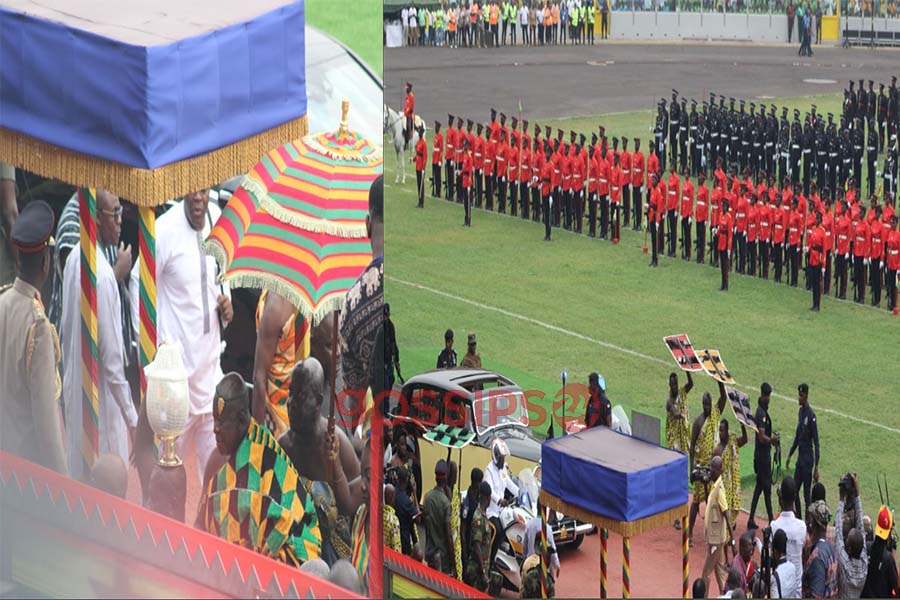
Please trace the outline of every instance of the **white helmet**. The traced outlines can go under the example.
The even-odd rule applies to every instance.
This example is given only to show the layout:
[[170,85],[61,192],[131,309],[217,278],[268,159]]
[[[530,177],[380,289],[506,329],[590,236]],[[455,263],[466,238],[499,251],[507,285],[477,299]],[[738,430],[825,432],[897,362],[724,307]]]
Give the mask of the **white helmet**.
[[492,447],[492,453],[494,462],[497,464],[502,456],[504,458],[509,456],[510,452],[508,447],[504,440],[498,438],[493,442]]

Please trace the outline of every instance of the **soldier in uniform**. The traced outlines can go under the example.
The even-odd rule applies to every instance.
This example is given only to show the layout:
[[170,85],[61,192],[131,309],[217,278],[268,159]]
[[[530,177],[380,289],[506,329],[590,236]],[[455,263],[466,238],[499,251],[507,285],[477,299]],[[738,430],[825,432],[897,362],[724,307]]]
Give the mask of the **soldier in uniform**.
[[854,80],[849,80],[849,90],[845,90],[844,110],[844,114],[849,124],[853,124],[855,115],[857,101],[854,89]]
[[635,137],[634,144],[634,152],[632,153],[631,168],[632,216],[632,227],[634,231],[640,231],[642,218],[643,190],[645,167],[644,155],[640,150],[640,139]]
[[885,144],[887,137],[888,107],[890,99],[885,93],[885,87],[883,83],[880,83],[877,106],[878,105],[877,113],[878,127],[879,153],[884,151]]
[[876,113],[877,96],[874,90],[874,80],[868,80],[869,88],[866,95],[867,99],[866,112],[865,116],[868,126],[874,128]]
[[791,124],[790,141],[789,168],[790,180],[792,184],[800,182],[801,168],[801,160],[803,156],[802,149],[802,137],[803,133],[800,118],[800,111],[794,108],[794,118]]
[[464,142],[469,138],[463,130],[463,121],[462,117],[457,117],[457,123],[456,128],[457,132],[455,148],[455,173],[456,179],[455,183],[456,195],[456,199],[457,203],[463,203],[464,197],[464,189],[462,183],[462,171],[464,155]]
[[683,98],[681,100],[679,132],[679,144],[680,172],[683,172],[689,160],[688,150],[689,146],[689,114],[687,110],[687,99]]
[[494,168],[494,160],[497,144],[492,138],[490,126],[485,128],[485,139],[483,145],[483,151],[484,155],[483,162],[483,170],[485,201],[485,209],[489,211],[493,211],[493,198],[495,185]]
[[454,197],[455,169],[455,149],[457,141],[457,131],[454,125],[454,115],[448,113],[448,120],[446,137],[445,164],[446,186],[446,199],[452,201]]
[[828,178],[827,168],[828,160],[828,141],[826,135],[823,121],[819,119],[816,125],[816,177],[817,187],[820,189],[826,186],[826,182]]
[[668,115],[665,109],[665,100],[664,98],[659,101],[653,132],[654,134],[654,143],[653,147],[656,153],[660,158],[662,164],[664,163],[666,152],[666,138],[668,126]]
[[829,124],[826,132],[828,140],[828,185],[830,192],[829,198],[834,202],[836,188],[838,184],[837,178],[840,168],[840,140],[837,134],[837,128],[833,122],[833,115],[829,112]]
[[878,141],[878,134],[875,125],[874,117],[868,120],[868,134],[866,148],[866,162],[868,186],[868,196],[874,194],[875,188],[875,180],[877,169]]
[[672,99],[669,105],[669,150],[670,152],[669,157],[673,163],[677,163],[678,141],[678,133],[681,120],[680,107],[677,101],[678,92],[673,89]]
[[882,172],[883,182],[883,193],[886,198],[895,198],[897,192],[896,175],[896,159],[893,152],[888,152],[885,156]]
[[854,179],[858,182],[862,182],[862,163],[864,151],[864,130],[858,115],[854,120],[854,126],[850,136],[853,143],[854,157]]
[[720,119],[719,112],[713,100],[714,96],[711,94],[710,108],[709,115],[706,119],[707,140],[707,171],[711,171],[717,163],[717,160],[720,155],[719,151],[720,135]]
[[441,186],[441,168],[443,152],[443,137],[440,132],[441,123],[435,119],[434,138],[432,152],[432,181],[431,196],[435,198],[439,198],[442,191]]
[[815,142],[814,132],[812,130],[809,119],[805,120],[801,138],[801,142],[803,161],[803,194],[808,195],[814,160]]
[[748,134],[750,145],[750,155],[748,163],[751,173],[756,173],[762,166],[760,160],[762,149],[762,141],[763,133],[760,129],[759,120],[754,113],[755,109],[755,105],[752,101],[750,104],[750,114],[748,122]]
[[60,402],[61,384],[59,373],[60,348],[57,332],[45,314],[40,291],[50,274],[53,245],[54,215],[49,205],[42,201],[32,201],[22,210],[12,228],[11,239],[18,253],[16,278],[13,284],[0,290],[0,373],[3,384],[0,388],[0,451],[11,453],[66,475],[67,467],[62,431]]
[[484,592],[488,591],[488,584],[490,580],[490,559],[492,540],[496,533],[486,515],[487,508],[491,500],[491,485],[486,481],[482,481],[479,486],[479,503],[475,510],[472,520],[469,536],[469,544],[468,561],[465,571],[465,581],[469,585]]
[[475,333],[468,333],[468,345],[467,352],[459,366],[462,368],[482,369],[482,366],[480,354],[476,351],[477,343]]
[[792,154],[791,147],[790,131],[788,123],[784,120],[778,133],[778,165],[777,174],[779,181],[788,176],[789,162]]
[[445,331],[445,348],[440,353],[437,360],[436,368],[438,369],[453,368],[457,366],[457,354],[455,350],[453,350],[454,334],[451,328]]
[[697,104],[696,99],[691,99],[691,109],[688,118],[689,146],[690,158],[690,177],[696,177],[700,162],[698,148],[700,140],[697,135],[698,129],[698,114],[696,110]]

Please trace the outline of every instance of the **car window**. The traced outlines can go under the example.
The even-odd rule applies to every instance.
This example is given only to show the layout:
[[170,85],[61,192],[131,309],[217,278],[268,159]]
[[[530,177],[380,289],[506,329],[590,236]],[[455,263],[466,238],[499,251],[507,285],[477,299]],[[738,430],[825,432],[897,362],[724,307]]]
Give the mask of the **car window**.
[[480,430],[508,424],[520,424],[527,427],[529,423],[527,402],[523,393],[519,391],[507,392],[486,391],[483,393],[479,393],[473,403],[473,410],[475,415],[476,423]]
[[433,426],[440,422],[441,414],[441,395],[438,390],[428,387],[416,387],[410,392],[406,402],[407,406],[400,406],[401,416],[408,416],[409,418],[429,426]]

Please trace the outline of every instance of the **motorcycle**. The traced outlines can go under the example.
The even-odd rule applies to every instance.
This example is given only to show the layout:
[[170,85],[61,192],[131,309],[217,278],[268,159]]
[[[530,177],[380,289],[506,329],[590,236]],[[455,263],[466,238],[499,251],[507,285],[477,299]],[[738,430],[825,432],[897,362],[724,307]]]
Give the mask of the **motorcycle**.
[[532,469],[523,468],[513,480],[519,489],[519,494],[506,506],[501,509],[499,517],[503,532],[496,532],[496,536],[506,534],[501,540],[490,574],[491,584],[490,594],[497,597],[501,589],[506,589],[519,594],[521,587],[521,567],[525,559],[523,551],[525,540],[525,532],[528,521],[537,516],[537,502],[539,493]]

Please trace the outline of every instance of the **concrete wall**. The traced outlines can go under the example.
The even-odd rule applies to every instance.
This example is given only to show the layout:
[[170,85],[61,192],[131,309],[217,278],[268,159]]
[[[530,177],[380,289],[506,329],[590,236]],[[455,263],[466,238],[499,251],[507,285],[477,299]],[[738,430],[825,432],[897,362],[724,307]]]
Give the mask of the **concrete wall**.
[[787,42],[787,17],[782,15],[724,14],[720,13],[614,12],[611,19],[610,36],[617,39],[682,40],[716,40],[774,42]]

